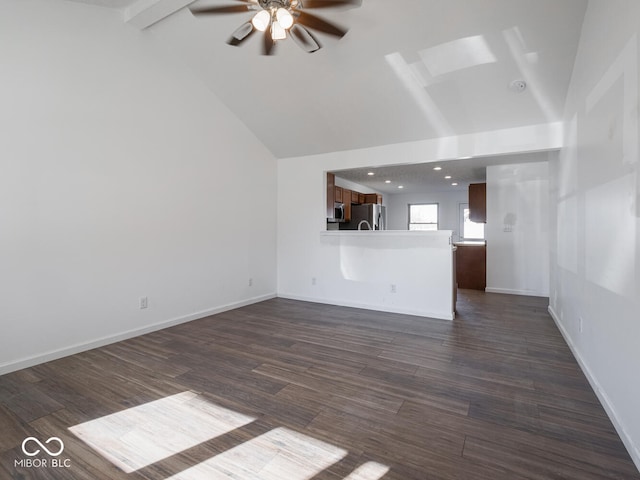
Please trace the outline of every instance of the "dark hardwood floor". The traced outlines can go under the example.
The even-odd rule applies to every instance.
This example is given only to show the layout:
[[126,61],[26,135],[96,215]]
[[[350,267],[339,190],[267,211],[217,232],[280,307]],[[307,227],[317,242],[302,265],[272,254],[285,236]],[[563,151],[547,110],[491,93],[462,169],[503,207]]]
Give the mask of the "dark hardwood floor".
[[[640,479],[640,475],[547,311],[547,299],[460,291],[457,318],[452,322],[276,299],[167,329],[30,368],[0,377],[0,479],[135,479],[196,478],[352,480],[403,480]],[[96,431],[128,444],[133,453],[121,453],[123,463],[132,466],[126,474],[84,441]],[[57,436],[64,442],[64,452],[56,458],[44,453],[26,457],[22,442],[30,436],[43,442]],[[198,473],[193,468],[212,459],[229,476]],[[206,430],[210,418],[229,427],[212,438]],[[145,431],[161,445],[150,447],[128,430]],[[376,467],[378,474],[351,473],[363,465]],[[48,459],[47,466],[26,466],[25,459]],[[188,437],[194,440],[184,448],[175,446]],[[302,476],[310,461],[319,467]],[[25,446],[32,454],[38,445],[33,440]],[[274,459],[275,451],[293,449]],[[88,428],[77,426],[99,418]],[[244,469],[262,474],[238,474]],[[288,462],[300,469],[287,471]]]

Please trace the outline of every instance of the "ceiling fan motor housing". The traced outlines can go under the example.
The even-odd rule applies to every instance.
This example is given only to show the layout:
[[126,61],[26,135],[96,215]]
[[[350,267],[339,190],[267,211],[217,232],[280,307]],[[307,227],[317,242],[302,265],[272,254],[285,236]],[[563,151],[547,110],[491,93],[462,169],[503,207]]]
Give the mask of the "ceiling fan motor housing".
[[283,8],[288,9],[292,7],[300,6],[300,2],[295,0],[257,0],[260,7],[266,10],[270,10],[279,8]]

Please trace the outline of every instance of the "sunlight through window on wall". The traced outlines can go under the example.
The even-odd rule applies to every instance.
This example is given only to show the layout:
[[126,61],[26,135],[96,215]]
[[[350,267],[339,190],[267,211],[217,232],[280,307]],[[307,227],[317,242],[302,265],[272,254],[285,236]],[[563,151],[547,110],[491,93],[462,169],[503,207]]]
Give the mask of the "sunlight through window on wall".
[[480,65],[498,62],[483,35],[477,35],[458,39],[444,43],[419,51],[418,54],[431,75],[435,77],[457,71],[466,69]]
[[70,427],[70,431],[105,458],[127,473],[132,472],[250,423],[256,419],[210,403],[195,393],[189,391],[167,397]]

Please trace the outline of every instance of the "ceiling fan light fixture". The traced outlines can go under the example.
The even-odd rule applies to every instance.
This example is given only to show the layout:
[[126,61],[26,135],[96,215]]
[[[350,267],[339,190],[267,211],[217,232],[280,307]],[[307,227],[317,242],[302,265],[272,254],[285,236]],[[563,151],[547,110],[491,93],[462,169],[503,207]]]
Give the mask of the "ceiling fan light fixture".
[[[359,6],[363,0],[235,0],[236,4],[230,5],[188,8],[194,16],[249,12],[253,11],[252,16],[236,29],[226,43],[232,46],[239,46],[256,31],[263,32],[262,51],[263,55],[272,55],[277,40],[283,40],[290,36],[298,46],[308,53],[313,53],[321,48],[320,44],[309,30],[312,30],[336,37],[340,39],[346,34],[347,30],[333,23],[311,13],[307,13],[305,9],[314,9]],[[195,0],[188,0],[188,4]]]
[[256,29],[262,32],[266,31],[266,30],[271,22],[271,16],[269,12],[265,10],[261,10],[254,16],[251,22]]
[[294,21],[293,17],[289,11],[285,8],[279,7],[276,12],[276,18],[278,22],[282,28],[287,29],[292,26]]
[[282,40],[286,38],[286,32],[282,25],[276,20],[272,22],[271,27],[271,32],[272,40],[276,41],[277,40]]

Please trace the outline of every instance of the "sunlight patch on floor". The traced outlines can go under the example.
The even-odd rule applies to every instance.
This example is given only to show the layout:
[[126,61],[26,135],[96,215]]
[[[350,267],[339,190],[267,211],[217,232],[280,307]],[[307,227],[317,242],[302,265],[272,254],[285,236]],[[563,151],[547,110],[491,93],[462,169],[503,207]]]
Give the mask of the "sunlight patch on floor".
[[188,391],[167,397],[70,427],[71,432],[115,465],[128,473],[132,472],[250,423],[256,419],[218,406],[202,398],[198,394]]
[[379,480],[389,471],[389,467],[376,462],[367,462],[359,467],[346,477],[342,480]]
[[[167,480],[299,480],[308,480],[346,456],[347,451],[303,434],[284,428],[276,428],[266,433],[254,438],[171,477]],[[354,480],[363,480],[368,477],[353,477]]]

